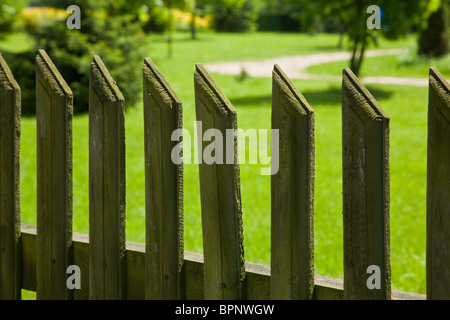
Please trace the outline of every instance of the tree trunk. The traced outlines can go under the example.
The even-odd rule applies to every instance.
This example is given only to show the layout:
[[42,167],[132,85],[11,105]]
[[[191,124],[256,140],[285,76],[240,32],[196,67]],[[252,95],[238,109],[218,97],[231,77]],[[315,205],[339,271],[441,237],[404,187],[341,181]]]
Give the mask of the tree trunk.
[[418,42],[418,54],[429,57],[439,57],[448,53],[450,49],[449,39],[450,35],[449,16],[448,0],[443,0],[439,8],[428,17],[428,24],[426,28],[420,31]]
[[196,27],[195,23],[196,15],[196,11],[194,7],[191,12],[191,20],[190,25],[191,39],[194,40],[196,39]]
[[358,71],[356,66],[357,64],[356,62],[357,50],[359,43],[359,38],[358,38],[356,39],[355,39],[350,62],[350,68],[355,75],[357,75]]
[[[350,64],[350,68],[355,75],[358,76],[360,72],[365,52],[367,41],[367,37],[368,37],[366,24],[365,23],[361,26],[362,30],[358,34],[355,40],[352,55]],[[358,2],[360,15],[359,19],[361,19],[365,16],[364,7],[362,1]],[[357,48],[360,46],[360,49]]]
[[168,1],[167,4],[168,15],[167,24],[167,56],[168,58],[172,58],[173,54],[172,46],[173,36],[173,17],[172,6],[171,1]]

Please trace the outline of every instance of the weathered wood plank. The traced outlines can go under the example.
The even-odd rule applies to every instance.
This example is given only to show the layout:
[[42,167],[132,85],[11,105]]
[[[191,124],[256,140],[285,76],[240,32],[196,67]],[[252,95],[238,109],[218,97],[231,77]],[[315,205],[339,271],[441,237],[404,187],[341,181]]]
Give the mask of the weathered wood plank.
[[20,244],[22,253],[22,279],[21,277],[22,288],[28,290],[32,291],[36,291],[36,251],[36,226],[25,225],[22,223],[21,228]]
[[125,237],[125,141],[124,118],[124,98],[99,56],[94,56],[90,71],[89,102],[89,190],[90,197],[89,208],[89,236],[90,240],[89,251],[90,258],[89,269],[89,294],[91,299],[123,299],[126,295],[126,276]]
[[19,240],[20,232],[20,129],[21,107],[21,91],[6,62],[0,53],[0,300],[9,299],[20,299],[21,295],[20,287],[21,267]]
[[73,96],[72,92],[44,50],[39,50],[36,60],[36,95],[37,149],[37,254],[37,299],[66,299],[71,297],[71,292],[66,288],[67,268],[71,261],[70,252],[72,237],[72,128]]
[[272,130],[279,130],[279,156],[278,171],[271,176],[271,299],[311,299],[314,287],[314,162],[314,113],[304,97],[287,77],[278,65],[274,65],[273,73],[272,96]]
[[[345,68],[343,72],[342,95],[342,132],[343,154],[343,207],[344,229],[344,299],[391,299],[390,252],[389,211],[389,118],[376,101],[350,69]],[[370,265],[378,266],[380,272],[377,278],[380,288],[369,289],[367,282],[372,273],[367,273]]]
[[[234,108],[201,64],[197,64],[194,77],[196,113],[197,121],[201,122],[201,128],[197,129],[199,140],[198,145],[202,219],[203,243],[205,260],[204,267],[205,299],[240,299],[242,282],[244,275],[244,257],[239,167],[237,157],[237,137],[234,133],[231,141],[225,141],[227,129],[237,131],[237,116]],[[215,140],[206,145],[202,138],[205,132],[212,133],[210,140]],[[231,156],[225,148],[227,144],[233,147],[234,154],[231,163],[227,163]],[[204,158],[206,146],[210,152]]]
[[450,299],[450,183],[450,164],[449,160],[450,152],[450,88],[449,84],[436,68],[430,68],[429,77],[428,131],[427,189],[427,256],[426,260],[427,278],[427,299]]
[[158,69],[150,59],[146,58],[144,62],[143,71],[144,127],[146,194],[146,272],[147,276],[146,287],[146,295],[148,299],[178,299],[180,295],[180,282],[179,271],[181,270],[183,254],[183,164],[174,162],[172,158],[172,149],[182,154],[182,135],[179,141],[172,141],[172,133],[176,130],[182,131],[182,103]]

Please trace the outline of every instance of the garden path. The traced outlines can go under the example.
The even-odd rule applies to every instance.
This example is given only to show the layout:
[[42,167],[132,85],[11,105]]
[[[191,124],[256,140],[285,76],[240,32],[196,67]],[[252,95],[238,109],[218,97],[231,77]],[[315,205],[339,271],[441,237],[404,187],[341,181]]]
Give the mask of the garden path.
[[[321,53],[306,55],[302,55],[286,56],[261,60],[226,62],[207,64],[206,67],[210,72],[216,72],[221,74],[238,75],[245,71],[249,76],[260,77],[271,77],[272,71],[274,64],[278,64],[289,77],[294,79],[317,80],[322,80],[341,81],[341,76],[308,74],[305,71],[309,66],[336,61],[349,60],[352,54],[348,52],[333,52],[331,53]],[[376,76],[374,77],[364,77],[361,79],[363,83],[367,84],[371,83],[405,85],[416,86],[428,86],[428,78],[389,77],[391,76]],[[372,57],[382,55],[390,55],[400,53],[402,49],[388,49],[384,50],[368,50],[365,57]]]

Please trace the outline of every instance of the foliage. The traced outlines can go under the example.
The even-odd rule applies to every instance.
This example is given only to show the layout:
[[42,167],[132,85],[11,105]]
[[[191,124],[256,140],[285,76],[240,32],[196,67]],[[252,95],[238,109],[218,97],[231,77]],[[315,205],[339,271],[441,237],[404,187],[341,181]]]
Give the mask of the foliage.
[[[333,1],[321,0],[315,1],[299,0],[290,0],[303,8],[303,17],[319,14],[323,17],[333,17],[339,20],[343,27],[350,44],[350,48],[352,52],[352,58],[350,62],[350,66],[354,73],[358,74],[361,67],[365,51],[369,45],[376,45],[380,37],[382,37],[393,40],[402,37],[410,31],[412,26],[419,26],[424,16],[429,13],[429,7],[435,5],[435,1],[421,0],[400,0],[396,1],[382,0],[351,0]],[[376,5],[380,7],[381,11],[381,30],[375,29],[371,30],[367,28],[366,21],[369,16],[366,11],[370,5]]]
[[[74,112],[79,113],[88,111],[89,69],[93,55],[99,55],[102,59],[124,95],[127,107],[133,105],[140,99],[140,82],[135,79],[140,79],[140,67],[144,54],[145,42],[140,25],[136,20],[136,15],[131,13],[118,14],[122,12],[117,6],[120,1],[111,6],[108,2],[84,0],[70,0],[66,1],[58,1],[59,6],[67,8],[70,4],[78,4],[81,10],[81,30],[69,30],[66,25],[67,13],[62,18],[58,10],[41,8],[33,9],[41,11],[42,17],[25,19],[27,31],[34,37],[35,47],[33,51],[14,56],[11,67],[17,79],[23,89],[23,114],[34,113],[35,94],[34,89],[34,62],[36,51],[40,49],[45,49],[72,90],[74,95]],[[48,12],[54,12],[50,16]]]
[[430,57],[437,57],[444,56],[450,49],[449,39],[450,35],[450,25],[449,0],[442,0],[440,6],[434,11],[430,15],[427,20],[427,26],[421,29],[418,37],[419,54]]
[[[185,12],[177,9],[173,11],[173,14],[175,22],[175,30],[178,31],[189,31],[190,25],[192,22],[192,17],[191,13]],[[203,17],[196,17],[195,20],[195,25],[197,29],[207,29],[211,26],[212,22],[212,17],[211,15],[207,15]]]
[[21,10],[23,9],[26,4],[27,0],[2,0],[0,4],[0,37],[4,33],[9,32],[12,30]]
[[256,30],[256,21],[258,16],[257,12],[258,7],[257,6],[258,2],[253,0],[219,0],[213,1],[202,0],[203,2],[209,9],[213,15],[213,24],[216,31],[221,32],[246,32]]

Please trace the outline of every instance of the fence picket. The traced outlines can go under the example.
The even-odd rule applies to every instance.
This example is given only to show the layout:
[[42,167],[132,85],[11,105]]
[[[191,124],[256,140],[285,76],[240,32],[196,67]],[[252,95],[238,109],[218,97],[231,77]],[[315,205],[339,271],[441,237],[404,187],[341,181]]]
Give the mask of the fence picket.
[[[389,118],[368,91],[350,69],[345,68],[343,72],[342,95],[342,132],[343,154],[343,207],[344,229],[344,299],[391,299],[390,268],[389,209]],[[375,266],[380,268],[372,272],[370,266]],[[379,287],[372,288],[372,284],[379,283]],[[374,278],[368,278],[373,274]]]
[[21,104],[21,91],[8,66],[0,53],[0,300],[9,299],[21,299],[21,272],[20,268],[21,264],[20,260],[21,256],[19,244],[20,232],[20,130]]
[[271,199],[272,203],[271,240],[271,299],[311,299],[314,287],[314,232],[313,228],[314,204],[314,112],[303,96],[283,72],[279,66],[275,65],[273,72],[272,97],[272,129],[279,129],[279,157],[278,172],[271,176]]
[[72,123],[73,97],[72,92],[44,50],[39,50],[36,60],[36,85],[37,161],[37,299],[63,299],[70,298],[71,293],[66,286],[67,275],[66,270],[71,261],[70,250],[72,239]]
[[427,254],[426,258],[427,294],[427,299],[450,299],[450,226],[450,216],[449,212],[450,204],[450,187],[449,183],[450,175],[450,165],[449,161],[450,149],[450,85],[436,68],[430,68],[429,75],[428,133],[427,187]]
[[182,153],[182,137],[179,141],[172,141],[172,133],[178,129],[182,129],[182,103],[158,69],[150,59],[146,57],[143,68],[143,81],[145,154],[146,160],[145,170],[146,174],[146,271],[147,275],[146,288],[146,295],[148,299],[180,299],[180,274],[183,258],[183,163],[175,164],[172,158],[172,149]]
[[[227,129],[237,130],[237,116],[234,108],[201,64],[197,64],[194,76],[196,115],[197,121],[201,121],[201,128],[197,129],[198,139],[200,185],[204,258],[204,275],[205,299],[242,299],[241,288],[245,272],[244,267],[244,257],[239,166],[237,162],[237,136],[233,134],[230,144],[233,148],[234,154],[225,153]],[[208,147],[214,146],[214,155],[215,159],[210,165],[203,158],[204,149],[203,136],[208,129],[217,129],[222,137],[215,136],[214,142],[209,142]],[[233,160],[229,163],[231,156]],[[209,132],[214,134],[214,130]]]
[[124,118],[124,98],[99,56],[94,56],[90,71],[89,104],[89,239],[89,269],[89,294],[91,299],[125,299],[126,289],[125,224],[125,141]]

